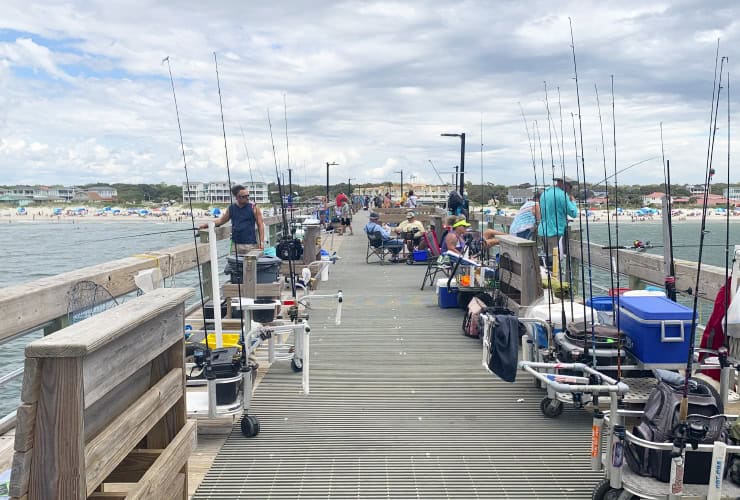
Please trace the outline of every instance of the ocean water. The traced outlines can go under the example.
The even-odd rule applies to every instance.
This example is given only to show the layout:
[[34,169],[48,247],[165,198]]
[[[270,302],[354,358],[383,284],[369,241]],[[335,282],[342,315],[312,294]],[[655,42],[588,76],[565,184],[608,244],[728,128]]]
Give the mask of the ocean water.
[[[137,221],[111,221],[44,223],[40,222],[26,223],[0,221],[0,239],[3,251],[0,260],[0,287],[7,287],[130,256],[148,251],[159,250],[194,241],[190,222],[172,223],[161,223],[149,220]],[[23,350],[26,344],[42,336],[42,331],[36,331],[0,344],[0,352],[3,360],[0,364],[0,375],[11,372],[22,365],[24,357]],[[18,378],[0,387],[0,417],[17,407],[22,378]],[[197,270],[193,269],[180,274],[174,280],[166,279],[166,286],[193,287],[196,291],[190,302],[200,301]],[[228,240],[218,241],[219,267],[223,270],[228,249]],[[226,281],[226,276],[220,272],[220,282]]]
[[[24,223],[0,221],[0,238],[3,250],[0,260],[0,287],[6,287],[121,258],[148,251],[158,250],[193,241],[189,222],[164,223],[145,221],[112,221],[45,223]],[[682,221],[674,224],[673,233],[676,258],[697,261],[701,224],[697,221]],[[654,245],[663,245],[661,221],[642,221],[638,222],[621,222],[618,227],[620,245],[631,245],[634,240],[649,241]],[[711,216],[708,220],[703,263],[724,267],[725,257],[725,219]],[[41,335],[40,331],[0,344],[3,361],[0,365],[0,375],[7,373],[22,365],[24,345]],[[0,388],[0,416],[17,406],[21,378]],[[591,241],[607,245],[609,232],[606,223],[590,224],[588,232]],[[188,286],[196,288],[195,301],[199,301],[197,273],[194,269],[176,276],[174,286]],[[603,295],[610,282],[608,273],[593,269],[593,279],[595,286],[594,295]],[[740,221],[730,223],[730,244],[740,243]],[[223,269],[228,248],[228,240],[219,241],[220,268]],[[616,226],[611,224],[612,244],[616,244]],[[662,248],[653,248],[650,253],[662,254]],[[706,304],[701,311],[704,318],[709,312]],[[220,272],[220,282],[226,281],[226,276]],[[167,280],[167,286],[173,285],[172,280]],[[682,297],[682,301],[689,301],[689,297]]]

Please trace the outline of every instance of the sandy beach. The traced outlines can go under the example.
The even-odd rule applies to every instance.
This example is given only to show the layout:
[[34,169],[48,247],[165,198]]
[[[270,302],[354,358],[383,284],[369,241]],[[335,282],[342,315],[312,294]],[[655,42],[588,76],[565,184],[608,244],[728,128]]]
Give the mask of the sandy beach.
[[[0,224],[7,223],[71,223],[69,224],[104,222],[141,222],[148,221],[156,223],[176,223],[190,221],[190,217],[187,213],[187,208],[177,205],[168,208],[167,214],[156,215],[152,214],[144,216],[138,215],[113,215],[109,213],[97,214],[94,208],[89,209],[89,213],[85,215],[54,215],[52,207],[25,207],[26,214],[18,214],[16,208],[6,208],[0,209]],[[203,222],[214,219],[204,210],[194,210],[196,222]]]

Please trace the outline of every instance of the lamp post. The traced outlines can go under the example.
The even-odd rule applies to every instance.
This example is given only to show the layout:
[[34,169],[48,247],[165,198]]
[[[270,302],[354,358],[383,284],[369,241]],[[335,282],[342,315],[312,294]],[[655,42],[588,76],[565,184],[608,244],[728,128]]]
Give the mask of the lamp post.
[[399,199],[403,197],[403,170],[398,170],[400,171],[394,171],[394,173],[400,173],[400,180],[401,178],[400,187],[400,192]]
[[465,133],[460,133],[456,134],[450,133],[442,133],[441,136],[448,137],[459,137],[461,140],[461,153],[459,175],[459,182],[458,189],[461,196],[463,195],[464,185],[464,166],[465,144]]
[[350,197],[351,199],[352,193],[352,189],[351,182],[352,180],[356,180],[358,178],[349,178],[348,181],[348,194]]

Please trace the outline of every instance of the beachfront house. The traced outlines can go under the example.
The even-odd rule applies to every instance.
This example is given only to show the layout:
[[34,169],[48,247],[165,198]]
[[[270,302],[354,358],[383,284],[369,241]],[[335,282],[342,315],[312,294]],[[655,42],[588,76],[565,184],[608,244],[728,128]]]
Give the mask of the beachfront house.
[[658,192],[654,192],[649,194],[642,196],[642,202],[643,206],[658,205],[662,205],[662,200],[666,193]]
[[520,205],[527,201],[532,199],[533,193],[532,188],[510,188],[507,193],[507,203],[510,205]]

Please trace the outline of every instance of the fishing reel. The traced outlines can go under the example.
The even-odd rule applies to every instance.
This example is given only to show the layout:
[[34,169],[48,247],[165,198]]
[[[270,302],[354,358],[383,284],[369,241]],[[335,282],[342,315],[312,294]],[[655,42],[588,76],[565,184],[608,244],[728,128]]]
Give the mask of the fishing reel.
[[199,368],[203,368],[205,364],[205,350],[201,349],[195,349],[193,353],[193,361],[195,365]]
[[694,421],[689,421],[677,424],[674,428],[675,437],[671,454],[673,458],[681,456],[683,449],[689,444],[693,450],[698,449],[698,445],[705,439],[709,429],[707,425]]

